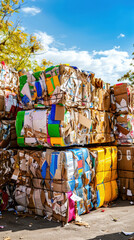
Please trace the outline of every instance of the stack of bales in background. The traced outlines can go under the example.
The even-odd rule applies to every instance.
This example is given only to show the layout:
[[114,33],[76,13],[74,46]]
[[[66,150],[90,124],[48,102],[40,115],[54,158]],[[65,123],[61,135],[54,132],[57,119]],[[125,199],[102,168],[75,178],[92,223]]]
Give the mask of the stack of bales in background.
[[126,83],[122,83],[113,86],[114,92],[114,97],[116,106],[115,109],[115,136],[118,146],[118,165],[119,187],[120,195],[123,199],[127,199],[129,200],[134,199],[134,167],[133,152],[134,146],[133,148],[134,138],[134,88],[130,86]]
[[118,170],[119,182],[120,196],[121,196],[123,200],[134,200],[134,146],[119,146],[118,149]]
[[119,145],[126,144],[133,144],[134,134],[134,110],[134,88],[130,86],[126,83],[120,83],[122,84],[117,84],[113,86],[114,93],[115,109],[115,137],[117,141],[117,144],[121,144]]
[[[4,210],[7,206],[9,202],[8,203],[9,198],[11,206],[13,202],[10,196],[10,190],[11,190],[13,194],[13,186],[10,185],[11,181],[11,177],[14,170],[14,158],[17,152],[15,149],[17,146],[17,139],[15,125],[15,119],[17,112],[19,109],[18,100],[17,102],[18,92],[18,73],[13,69],[7,67],[3,61],[0,65],[0,188],[1,196],[0,211]],[[8,191],[8,194],[5,192]]]
[[18,75],[16,71],[7,67],[3,61],[0,65],[0,187],[4,186],[8,181],[9,184],[11,176],[11,175],[13,171],[13,165],[14,161],[13,157],[16,153],[16,151],[12,149],[17,147],[17,139],[15,125],[15,119],[17,111],[18,105],[17,101],[18,87]]
[[16,137],[15,122],[16,115],[19,108],[19,107],[17,99],[18,95],[18,75],[16,71],[7,67],[3,61],[0,65],[0,148],[11,148],[16,147],[17,143],[16,141],[17,135]]
[[16,71],[13,69],[7,67],[3,61],[0,65],[0,104],[0,119],[3,118],[12,119],[16,117],[16,113],[18,109],[19,108],[17,99],[18,97],[18,87],[19,79],[17,71]]

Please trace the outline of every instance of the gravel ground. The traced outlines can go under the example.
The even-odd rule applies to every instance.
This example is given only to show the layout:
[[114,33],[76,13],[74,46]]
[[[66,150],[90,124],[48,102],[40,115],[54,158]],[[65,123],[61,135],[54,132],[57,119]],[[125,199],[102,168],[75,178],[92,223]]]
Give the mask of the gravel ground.
[[87,222],[90,226],[87,228],[83,226],[78,226],[73,223],[69,223],[67,226],[62,227],[60,223],[52,222],[47,221],[40,217],[30,216],[32,217],[26,216],[17,216],[10,212],[4,212],[3,217],[0,221],[0,225],[5,227],[2,229],[0,229],[0,240],[17,240],[21,239],[28,240],[59,240],[64,239],[64,240],[68,239],[73,240],[87,240],[91,239],[98,240],[126,240],[133,236],[134,238],[134,234],[130,236],[125,236],[122,231],[130,232],[134,232],[134,205],[130,205],[129,201],[123,201],[119,200],[110,207],[105,208],[101,208],[90,213],[82,216],[82,220]]

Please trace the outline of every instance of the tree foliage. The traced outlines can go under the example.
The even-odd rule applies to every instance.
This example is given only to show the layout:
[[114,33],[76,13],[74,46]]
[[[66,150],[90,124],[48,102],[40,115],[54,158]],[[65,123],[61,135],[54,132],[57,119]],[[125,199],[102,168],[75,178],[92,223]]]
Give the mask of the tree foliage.
[[[130,64],[131,70],[129,71],[125,74],[119,79],[117,80],[120,81],[126,81],[124,80],[130,81],[128,82],[132,85],[134,85],[134,65],[133,60],[134,62],[134,57],[132,57],[132,63]],[[132,56],[134,56],[134,52],[133,51]]]
[[36,36],[33,36],[28,34],[21,30],[21,26],[20,28],[18,21],[17,23],[13,23],[11,20],[12,16],[16,13],[19,13],[19,10],[24,1],[25,0],[1,0],[0,7],[0,62],[4,60],[6,64],[7,64],[13,67],[17,70],[23,69],[30,70],[41,70],[45,69],[45,65],[49,64],[44,58],[39,66],[36,60],[36,55],[42,48],[41,42],[37,40]]

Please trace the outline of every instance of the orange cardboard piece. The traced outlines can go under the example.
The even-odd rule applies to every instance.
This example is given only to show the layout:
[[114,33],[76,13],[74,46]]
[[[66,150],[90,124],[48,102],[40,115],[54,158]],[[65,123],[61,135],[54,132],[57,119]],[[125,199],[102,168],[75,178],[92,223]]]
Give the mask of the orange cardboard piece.
[[64,106],[56,105],[55,119],[55,120],[64,121],[64,119],[65,107]]
[[91,127],[91,120],[81,114],[79,114],[79,123],[86,127],[86,128],[90,129]]

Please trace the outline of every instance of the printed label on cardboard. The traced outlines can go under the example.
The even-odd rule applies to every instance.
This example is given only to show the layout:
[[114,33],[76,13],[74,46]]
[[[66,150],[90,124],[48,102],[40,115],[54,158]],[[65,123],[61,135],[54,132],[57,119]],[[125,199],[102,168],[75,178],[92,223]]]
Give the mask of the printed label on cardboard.
[[130,189],[127,189],[127,196],[132,196],[132,193]]
[[128,161],[131,160],[131,151],[129,150],[125,151],[127,152],[127,159]]

